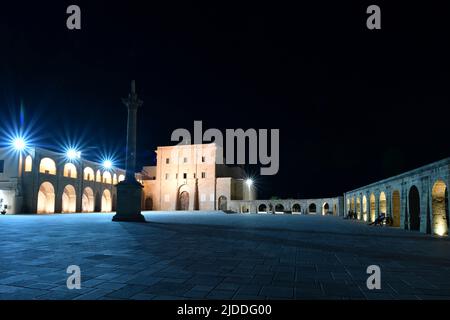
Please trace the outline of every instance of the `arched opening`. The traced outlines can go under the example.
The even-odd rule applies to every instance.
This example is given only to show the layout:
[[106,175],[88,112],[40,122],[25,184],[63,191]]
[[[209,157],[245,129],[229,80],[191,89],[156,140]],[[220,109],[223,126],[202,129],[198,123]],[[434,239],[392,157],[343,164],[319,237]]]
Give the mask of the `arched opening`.
[[386,194],[383,192],[381,192],[379,198],[379,214],[384,214],[386,216],[387,211],[387,207]]
[[37,213],[39,214],[43,214],[54,213],[55,207],[55,191],[53,185],[49,182],[45,182],[41,184],[41,185],[38,192]]
[[189,193],[186,191],[184,191],[180,193],[179,198],[179,210],[181,210],[185,211],[189,210]]
[[62,196],[62,212],[65,213],[72,213],[76,212],[76,193],[75,188],[71,185],[67,185],[64,189]]
[[356,207],[357,219],[360,220],[361,218],[361,201],[359,197],[357,197],[356,202]]
[[152,210],[153,210],[153,201],[151,197],[147,197],[145,200],[145,210],[149,211]]
[[113,179],[113,184],[117,184],[118,183],[117,178],[117,176],[114,172]]
[[438,180],[434,185],[432,189],[432,229],[434,234],[441,236],[447,236],[448,234],[449,221],[448,192],[446,185],[442,180]]
[[32,159],[31,155],[28,155],[25,160],[25,172],[31,172],[32,170]]
[[351,203],[350,207],[352,212],[355,213],[356,213],[355,208],[355,199],[353,196],[351,199]]
[[301,208],[300,204],[297,203],[293,205],[292,208],[292,212],[295,213],[299,213],[301,212]]
[[329,204],[325,202],[324,204],[323,202],[322,209],[322,215],[325,215],[329,213]]
[[350,200],[351,199],[347,198],[347,203],[346,201],[347,207],[346,206],[347,211],[347,215],[349,213],[350,209]]
[[64,167],[64,171],[63,173],[64,177],[73,178],[77,178],[77,170],[74,164],[72,163],[66,163]]
[[277,204],[275,207],[275,212],[278,213],[284,213],[284,206],[281,204]]
[[83,192],[82,199],[82,212],[94,212],[95,206],[95,199],[93,190],[89,187],[86,187]]
[[316,209],[316,205],[315,203],[311,203],[308,208],[308,212],[311,213],[316,213],[317,207]]
[[362,213],[363,219],[363,221],[367,221],[368,220],[367,207],[367,198],[365,194],[362,199],[362,209],[363,215]]
[[370,196],[370,222],[374,222],[375,221],[376,213],[376,202],[375,195],[372,193]]
[[420,201],[419,192],[416,186],[413,186],[410,188],[408,200],[409,204],[409,221],[410,225],[409,226],[410,230],[420,231]]
[[52,159],[48,158],[44,158],[40,160],[39,172],[42,173],[47,174],[56,175],[56,165],[55,163]]
[[121,174],[120,176],[119,174],[118,181],[119,182],[124,181],[125,180],[125,176]]
[[103,174],[103,183],[107,184],[111,184],[112,182],[112,177],[110,172],[106,171]]
[[393,226],[396,227],[400,227],[400,210],[401,212],[400,203],[401,205],[400,198],[400,192],[397,190],[395,190],[392,195],[392,204],[393,222]]
[[85,181],[95,181],[95,177],[94,170],[92,168],[88,167],[86,167],[83,172],[83,177]]
[[227,209],[227,198],[224,196],[220,196],[218,200],[218,204],[219,210],[226,211]]
[[337,214],[337,204],[334,204],[333,209],[333,215],[336,216]]
[[106,188],[103,192],[101,202],[101,212],[111,212],[112,210],[112,201],[111,192],[107,189]]
[[96,182],[102,182],[102,178],[100,170],[97,170],[96,175]]
[[260,204],[258,207],[258,213],[266,213],[267,211],[267,206],[264,204]]

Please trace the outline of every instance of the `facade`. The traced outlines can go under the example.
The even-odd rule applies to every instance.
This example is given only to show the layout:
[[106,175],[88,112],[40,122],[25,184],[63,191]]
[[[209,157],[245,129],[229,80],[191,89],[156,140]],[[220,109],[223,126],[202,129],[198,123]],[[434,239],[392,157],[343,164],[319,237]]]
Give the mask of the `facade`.
[[450,158],[442,160],[419,168],[345,193],[345,212],[355,212],[358,219],[372,222],[382,213],[392,218],[393,226],[415,231],[442,236],[448,236],[449,220],[448,186],[450,182]]

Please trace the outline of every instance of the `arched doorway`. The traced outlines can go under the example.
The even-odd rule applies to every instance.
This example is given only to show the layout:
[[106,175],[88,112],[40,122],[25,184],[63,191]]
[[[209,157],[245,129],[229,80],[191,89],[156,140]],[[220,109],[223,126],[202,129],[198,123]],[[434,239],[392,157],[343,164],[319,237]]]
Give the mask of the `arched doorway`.
[[299,213],[301,212],[301,208],[300,204],[297,203],[293,205],[292,208],[292,212],[295,213]]
[[89,187],[86,187],[83,192],[82,199],[82,212],[94,212],[95,204],[95,199],[93,190]]
[[311,203],[308,208],[309,213],[316,213],[316,209],[317,211],[315,203]]
[[224,196],[220,196],[218,200],[218,204],[219,210],[224,211],[228,210],[227,209],[227,198]]
[[179,198],[179,210],[181,210],[185,211],[189,210],[189,193],[186,191],[184,191],[180,193]]
[[367,221],[368,220],[367,209],[367,198],[365,194],[362,199],[362,211],[363,221]]
[[54,213],[55,209],[55,191],[53,185],[49,182],[45,182],[41,184],[41,185],[38,192],[37,213],[39,214],[43,214]]
[[265,214],[267,211],[267,206],[264,204],[260,204],[258,207],[258,212],[260,213],[264,212]]
[[381,192],[379,198],[379,215],[382,214],[384,214],[386,217],[387,209],[387,205],[386,196],[384,192]]
[[376,202],[375,195],[372,193],[370,196],[370,222],[374,222],[375,221],[376,213]]
[[67,185],[64,189],[62,196],[62,213],[72,213],[76,212],[76,193],[75,188],[71,185]]
[[111,192],[107,189],[106,188],[103,192],[101,202],[101,212],[111,212],[112,210],[112,201]]
[[145,200],[145,210],[149,211],[152,210],[153,210],[153,201],[151,197],[147,197]]
[[361,218],[361,201],[359,197],[357,197],[356,202],[356,207],[357,219],[360,220]]
[[281,204],[277,204],[275,207],[275,212],[278,213],[284,213],[284,206]]
[[400,192],[397,190],[395,190],[392,195],[392,204],[393,222],[393,226],[396,227],[400,227],[400,213],[401,209],[400,208]]
[[322,215],[325,215],[329,213],[329,207],[328,203],[324,202],[326,203],[323,203],[322,208]]
[[432,229],[434,234],[441,236],[447,236],[448,234],[449,217],[448,198],[448,191],[446,185],[442,180],[438,180],[434,185],[432,189]]
[[416,186],[413,186],[410,188],[408,200],[409,206],[409,221],[410,225],[409,226],[410,230],[420,231],[420,201],[419,192]]

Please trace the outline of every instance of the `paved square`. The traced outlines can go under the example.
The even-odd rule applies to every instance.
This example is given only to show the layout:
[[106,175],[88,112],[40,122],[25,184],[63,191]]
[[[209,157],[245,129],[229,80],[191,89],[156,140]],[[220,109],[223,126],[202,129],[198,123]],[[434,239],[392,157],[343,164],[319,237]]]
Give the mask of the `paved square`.
[[[450,243],[448,239],[440,239],[417,233],[391,228],[371,227],[361,222],[344,220],[339,217],[303,215],[230,215],[214,212],[146,212],[147,224],[111,222],[112,214],[79,214],[36,216],[0,216],[0,299],[273,299],[450,299]],[[81,269],[82,290],[69,290],[66,285],[67,275],[66,270],[69,265],[78,265]],[[381,290],[368,290],[366,268],[370,265],[378,265],[381,269]]]

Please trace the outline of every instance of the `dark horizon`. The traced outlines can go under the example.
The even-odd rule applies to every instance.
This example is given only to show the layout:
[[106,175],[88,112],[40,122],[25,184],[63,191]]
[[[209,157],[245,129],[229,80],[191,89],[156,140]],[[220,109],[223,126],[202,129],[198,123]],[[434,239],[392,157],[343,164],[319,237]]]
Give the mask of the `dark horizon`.
[[[280,170],[276,176],[259,177],[257,181],[261,198],[276,196],[283,198],[317,198],[334,196],[450,156],[446,115],[450,105],[449,86],[450,73],[447,8],[442,4],[422,6],[379,3],[382,11],[382,30],[367,31],[365,10],[370,3],[318,3],[299,6],[259,3],[255,5],[149,4],[134,2],[113,5],[105,1],[77,2],[82,11],[82,30],[70,31],[65,28],[67,0],[53,4],[41,2],[31,4],[5,3],[0,24],[0,36],[4,45],[0,53],[0,102],[5,128],[11,127],[10,110],[18,126],[23,111],[25,127],[34,127],[38,146],[56,148],[70,141],[78,143],[88,159],[97,161],[99,153],[116,154],[119,166],[123,166],[126,128],[126,109],[120,100],[128,95],[132,78],[137,80],[137,91],[144,104],[138,113],[138,167],[155,164],[154,150],[157,146],[170,145],[170,133],[178,127],[192,131],[195,120],[203,120],[204,129],[280,129]],[[258,169],[251,165],[249,172],[254,173]]]

